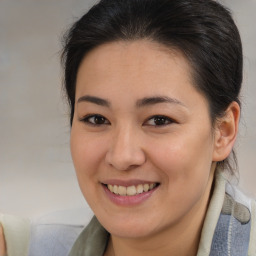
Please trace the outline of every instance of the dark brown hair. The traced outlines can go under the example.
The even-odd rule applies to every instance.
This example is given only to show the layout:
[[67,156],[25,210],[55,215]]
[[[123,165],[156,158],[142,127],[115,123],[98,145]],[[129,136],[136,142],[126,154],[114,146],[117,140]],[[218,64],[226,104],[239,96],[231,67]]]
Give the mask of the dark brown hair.
[[[177,49],[185,55],[190,63],[193,70],[193,76],[195,87],[205,96],[208,101],[212,124],[215,124],[216,120],[223,115],[232,101],[237,101],[240,106],[239,96],[242,80],[243,66],[242,47],[239,33],[229,11],[220,4],[212,0],[101,0],[73,25],[64,38],[64,45],[62,57],[65,72],[64,85],[70,107],[70,124],[72,125],[74,110],[77,72],[81,62],[87,53],[96,47],[105,43],[121,40],[130,41],[140,39],[148,39],[161,44],[172,49]],[[224,168],[231,165],[227,159],[217,165]]]

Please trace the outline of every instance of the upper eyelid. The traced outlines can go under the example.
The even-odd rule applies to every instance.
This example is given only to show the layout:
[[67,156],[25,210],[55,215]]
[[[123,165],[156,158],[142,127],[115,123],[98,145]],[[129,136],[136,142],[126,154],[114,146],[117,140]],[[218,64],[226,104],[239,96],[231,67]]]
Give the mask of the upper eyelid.
[[79,119],[83,120],[84,119],[96,116],[100,116],[106,119],[108,118],[105,118],[103,115],[99,114],[94,113],[96,114],[92,113],[92,114],[88,114],[84,115],[80,118]]
[[[167,120],[171,122],[169,123],[177,123],[177,121],[176,120],[172,118],[162,114],[163,115],[159,114],[155,114],[157,115],[152,115],[145,120],[142,124],[143,125],[145,124],[152,119],[157,117],[161,117],[166,119]],[[92,118],[96,116],[103,117],[107,122],[108,123],[110,124],[110,121],[104,116],[100,114],[92,113],[93,114],[88,114],[80,118],[79,117],[79,121],[81,121],[85,122],[90,118]],[[87,122],[89,124],[96,125],[98,124],[94,124],[90,122]]]
[[175,120],[172,118],[165,115],[159,114],[155,115],[153,115],[146,119],[147,120],[149,120],[156,117],[161,117],[165,118],[174,122]]
[[97,125],[99,124],[94,124],[90,122],[86,121],[90,118],[92,118],[96,116],[103,117],[107,122],[107,124],[110,124],[110,122],[107,118],[100,114],[88,114],[84,116],[80,118],[79,117],[79,121],[85,122],[92,125]]
[[146,119],[146,122],[145,120],[144,124],[150,120],[154,118],[159,117],[165,118],[165,119],[170,121],[170,123],[177,123],[177,121],[172,118],[165,115],[153,115]]

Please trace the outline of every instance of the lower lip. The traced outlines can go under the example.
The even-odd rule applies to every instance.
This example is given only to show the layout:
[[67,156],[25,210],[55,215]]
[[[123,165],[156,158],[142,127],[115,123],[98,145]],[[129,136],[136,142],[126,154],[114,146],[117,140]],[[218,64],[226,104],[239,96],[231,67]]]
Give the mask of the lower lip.
[[112,193],[105,185],[102,185],[105,192],[108,198],[114,203],[121,206],[132,206],[140,204],[147,200],[148,198],[152,196],[152,195],[158,188],[158,186],[151,190],[147,192],[143,192],[143,193],[132,196],[123,196]]

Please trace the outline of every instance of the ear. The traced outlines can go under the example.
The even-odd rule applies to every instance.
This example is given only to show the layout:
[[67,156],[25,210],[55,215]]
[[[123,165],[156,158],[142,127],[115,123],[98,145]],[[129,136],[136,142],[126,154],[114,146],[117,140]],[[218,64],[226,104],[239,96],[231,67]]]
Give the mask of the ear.
[[229,105],[229,106],[225,112],[225,115],[217,120],[216,125],[215,123],[214,144],[213,161],[217,161],[215,162],[221,161],[227,158],[232,150],[233,147],[237,136],[240,116],[240,107],[238,103],[234,101]]

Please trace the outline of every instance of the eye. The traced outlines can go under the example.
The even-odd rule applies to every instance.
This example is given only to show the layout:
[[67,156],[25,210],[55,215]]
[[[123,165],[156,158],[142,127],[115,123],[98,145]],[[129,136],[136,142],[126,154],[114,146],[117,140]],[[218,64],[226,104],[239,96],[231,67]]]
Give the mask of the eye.
[[168,117],[160,115],[155,115],[157,116],[153,116],[148,119],[144,124],[144,125],[155,126],[165,126],[175,122],[174,120]]
[[105,117],[101,115],[95,114],[93,115],[91,114],[84,117],[85,118],[80,119],[80,121],[93,125],[97,126],[102,125],[110,124],[110,123]]

